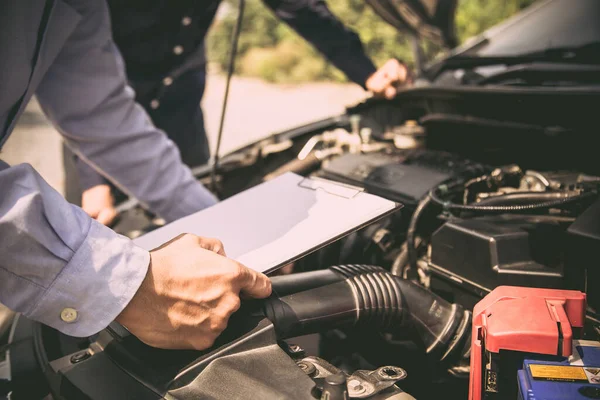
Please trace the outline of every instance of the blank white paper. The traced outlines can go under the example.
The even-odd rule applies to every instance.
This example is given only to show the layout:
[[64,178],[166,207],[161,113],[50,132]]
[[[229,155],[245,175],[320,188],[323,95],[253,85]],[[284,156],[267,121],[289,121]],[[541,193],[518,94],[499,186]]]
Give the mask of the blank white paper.
[[218,238],[223,242],[227,256],[255,270],[268,273],[317,249],[397,209],[400,205],[392,201],[329,181],[315,180],[291,173],[287,173],[277,178],[254,187],[229,198],[214,206],[171,223],[134,240],[136,244],[149,251],[183,233],[192,233],[199,236]]

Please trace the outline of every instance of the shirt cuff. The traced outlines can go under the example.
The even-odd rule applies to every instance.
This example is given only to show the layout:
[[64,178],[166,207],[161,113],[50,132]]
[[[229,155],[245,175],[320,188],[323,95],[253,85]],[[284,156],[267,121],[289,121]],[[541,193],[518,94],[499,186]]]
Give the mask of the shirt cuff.
[[55,279],[36,305],[25,315],[52,327],[70,336],[81,337],[91,336],[108,326],[121,312],[125,308],[137,291],[146,275],[150,260],[149,253],[133,244],[131,240],[119,235],[93,220],[87,237],[72,258]]

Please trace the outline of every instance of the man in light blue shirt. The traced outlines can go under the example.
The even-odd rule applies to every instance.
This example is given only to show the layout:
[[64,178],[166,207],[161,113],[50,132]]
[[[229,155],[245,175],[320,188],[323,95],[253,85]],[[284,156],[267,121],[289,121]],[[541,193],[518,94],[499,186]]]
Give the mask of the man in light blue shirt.
[[[167,348],[208,348],[225,327],[229,317],[239,306],[240,293],[259,298],[270,295],[270,283],[267,277],[226,258],[223,246],[218,240],[183,235],[149,253],[136,246],[128,239],[92,220],[80,209],[69,204],[28,165],[9,166],[0,161],[0,302],[14,310],[73,336],[90,336],[116,319],[147,344]],[[109,16],[104,0],[5,0],[0,7],[0,149],[30,99],[35,93],[44,111],[77,154],[118,187],[170,222],[213,204],[217,200],[193,178],[189,169],[182,164],[178,151],[162,132],[155,128],[141,107],[135,103],[133,91],[127,86],[122,61],[111,38]]]

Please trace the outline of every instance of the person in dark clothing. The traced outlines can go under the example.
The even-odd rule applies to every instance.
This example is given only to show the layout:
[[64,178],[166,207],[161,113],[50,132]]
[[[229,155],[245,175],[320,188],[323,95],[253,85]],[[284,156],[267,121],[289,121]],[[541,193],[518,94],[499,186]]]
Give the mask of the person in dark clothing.
[[[165,131],[181,152],[182,160],[191,167],[204,164],[209,160],[210,154],[200,102],[205,89],[206,75],[205,37],[220,4],[220,0],[181,0],[177,1],[157,0],[108,0],[111,15],[114,40],[123,56],[129,82],[136,92],[136,99],[146,110],[157,127]],[[357,34],[343,25],[330,11],[323,0],[262,0],[280,18],[317,49],[352,81],[375,94],[390,98],[395,95],[397,85],[405,82],[408,72],[404,65],[396,60],[391,60],[378,70],[366,54]],[[76,203],[81,199],[81,206],[92,217],[105,224],[110,224],[116,214],[110,187],[100,175],[80,159],[75,158],[65,147],[65,165],[67,173],[67,200]]]

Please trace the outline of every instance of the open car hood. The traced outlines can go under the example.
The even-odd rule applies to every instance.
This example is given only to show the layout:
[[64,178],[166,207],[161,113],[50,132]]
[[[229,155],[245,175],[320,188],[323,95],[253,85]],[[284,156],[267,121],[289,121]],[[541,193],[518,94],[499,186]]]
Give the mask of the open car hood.
[[455,27],[454,23],[457,0],[365,0],[380,17],[400,31],[407,32],[422,38],[428,39],[448,48],[455,47],[458,43],[455,32]]

